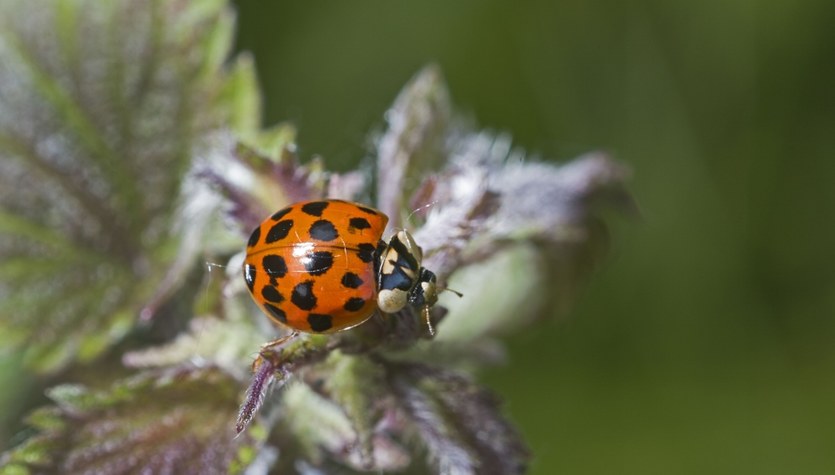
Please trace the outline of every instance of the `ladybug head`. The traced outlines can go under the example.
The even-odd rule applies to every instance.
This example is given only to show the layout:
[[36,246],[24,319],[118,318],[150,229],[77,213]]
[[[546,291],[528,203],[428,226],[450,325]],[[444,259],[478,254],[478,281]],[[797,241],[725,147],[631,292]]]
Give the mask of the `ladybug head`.
[[437,287],[435,274],[421,266],[422,250],[407,231],[401,230],[394,235],[380,253],[378,276],[378,306],[381,311],[388,313],[394,313],[403,309],[407,304],[421,309],[429,327],[430,333],[434,334],[429,317],[429,310],[437,301]]
[[436,303],[438,298],[437,293],[437,288],[436,277],[434,273],[425,268],[421,267],[419,276],[414,286],[409,293],[408,303],[416,307],[423,307],[427,308],[431,307]]
[[435,289],[435,275],[421,266],[422,250],[407,231],[401,230],[391,237],[388,243],[379,249],[378,280],[378,306],[383,312],[394,313],[402,309],[408,304],[416,306],[433,305],[437,299]]

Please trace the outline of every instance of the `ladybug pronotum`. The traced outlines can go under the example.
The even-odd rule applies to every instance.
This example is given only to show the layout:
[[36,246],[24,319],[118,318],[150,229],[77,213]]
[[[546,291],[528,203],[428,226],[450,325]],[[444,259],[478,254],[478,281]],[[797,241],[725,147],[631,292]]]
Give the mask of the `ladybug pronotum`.
[[386,313],[395,313],[410,305],[420,309],[429,325],[429,308],[437,302],[436,276],[421,266],[422,250],[407,231],[399,231],[386,243],[380,239],[389,218],[381,212],[361,204],[338,200],[320,200],[296,203],[278,211],[255,228],[249,239],[242,273],[252,297],[272,320],[297,331],[316,333],[329,333],[351,328],[365,322],[377,309]]

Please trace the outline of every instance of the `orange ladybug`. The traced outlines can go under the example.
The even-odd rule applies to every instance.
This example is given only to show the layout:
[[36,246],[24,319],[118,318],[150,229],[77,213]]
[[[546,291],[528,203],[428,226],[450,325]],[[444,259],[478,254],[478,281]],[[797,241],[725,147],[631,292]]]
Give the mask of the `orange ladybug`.
[[272,320],[294,330],[316,333],[329,333],[351,328],[365,322],[378,309],[386,313],[396,313],[408,304],[420,309],[429,323],[429,309],[438,300],[435,274],[421,266],[422,250],[407,231],[399,231],[386,243],[381,238],[389,217],[378,210],[356,203],[339,200],[319,200],[296,203],[275,213],[255,228],[249,239],[242,273],[252,297]]

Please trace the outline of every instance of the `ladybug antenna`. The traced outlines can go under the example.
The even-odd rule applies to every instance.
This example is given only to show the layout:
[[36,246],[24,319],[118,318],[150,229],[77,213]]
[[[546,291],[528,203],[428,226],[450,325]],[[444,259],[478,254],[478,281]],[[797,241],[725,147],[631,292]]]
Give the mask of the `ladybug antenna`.
[[211,273],[213,268],[227,268],[226,264],[216,263],[207,260],[205,261],[204,261],[207,267],[207,272]]
[[447,287],[445,287],[438,289],[441,291],[439,292],[448,291],[455,294],[456,295],[460,298],[463,297],[463,293],[462,293],[458,291]]
[[424,205],[412,210],[410,214],[407,217],[405,221],[409,222],[414,215],[420,211],[432,207],[437,204],[438,200],[434,200],[434,201]]
[[[169,271],[163,278],[158,287],[145,305],[140,311],[138,319],[142,322],[149,322],[154,318],[162,305],[178,286],[174,284],[178,273]],[[205,262],[208,274],[212,277],[213,268],[217,268],[221,269],[226,268],[226,265],[212,262],[207,260]],[[210,282],[208,279],[205,284],[205,294],[208,299],[208,289]]]

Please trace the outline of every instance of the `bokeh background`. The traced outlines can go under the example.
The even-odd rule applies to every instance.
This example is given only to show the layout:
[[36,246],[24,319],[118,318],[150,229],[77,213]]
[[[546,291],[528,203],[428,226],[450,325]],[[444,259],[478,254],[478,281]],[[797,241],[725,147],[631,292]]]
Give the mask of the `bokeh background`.
[[562,161],[596,148],[608,151],[633,169],[632,189],[643,211],[640,220],[613,216],[610,255],[593,276],[571,314],[520,332],[509,340],[508,364],[482,373],[483,380],[503,396],[509,416],[520,426],[534,453],[531,474],[835,473],[835,185],[835,4],[829,0],[617,1],[612,0],[403,2],[376,1],[315,3],[239,0],[238,48],[254,52],[265,99],[266,123],[289,120],[299,125],[302,156],[321,154],[334,169],[350,168],[369,152],[367,131],[382,127],[381,114],[410,76],[429,61],[442,66],[458,109],[484,127],[512,133],[518,144],[537,156]]

